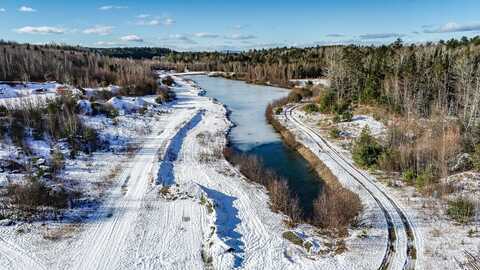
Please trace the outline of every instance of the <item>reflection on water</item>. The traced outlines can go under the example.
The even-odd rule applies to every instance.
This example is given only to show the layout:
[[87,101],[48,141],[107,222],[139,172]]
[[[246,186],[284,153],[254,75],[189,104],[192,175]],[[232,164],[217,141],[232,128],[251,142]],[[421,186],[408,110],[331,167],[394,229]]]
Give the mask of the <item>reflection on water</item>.
[[301,204],[307,213],[311,210],[312,201],[317,195],[321,187],[321,182],[315,174],[311,172],[308,163],[296,152],[287,147],[281,140],[279,136],[266,121],[264,113],[267,105],[274,100],[288,95],[289,90],[273,87],[263,86],[247,84],[240,81],[228,80],[221,78],[214,78],[206,76],[189,76],[203,88],[207,91],[207,96],[215,98],[227,106],[231,112],[230,118],[237,126],[233,128],[230,134],[230,141],[233,146],[241,151],[259,156],[267,167],[272,169],[278,174],[287,179],[291,188],[298,196]]

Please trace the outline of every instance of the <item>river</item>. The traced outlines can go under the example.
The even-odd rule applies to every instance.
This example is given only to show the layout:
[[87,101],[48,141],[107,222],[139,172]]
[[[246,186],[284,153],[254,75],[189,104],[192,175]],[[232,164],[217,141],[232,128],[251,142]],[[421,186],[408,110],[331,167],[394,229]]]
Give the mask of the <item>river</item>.
[[256,155],[262,159],[265,165],[287,180],[291,190],[297,194],[301,205],[306,213],[310,213],[313,201],[321,190],[322,182],[303,157],[283,143],[280,137],[266,120],[264,112],[268,104],[274,100],[288,95],[289,90],[280,88],[248,84],[244,82],[202,75],[187,77],[197,82],[206,91],[206,95],[214,98],[226,105],[231,112],[230,118],[236,125],[231,131],[229,137],[230,144],[236,149],[245,153]]

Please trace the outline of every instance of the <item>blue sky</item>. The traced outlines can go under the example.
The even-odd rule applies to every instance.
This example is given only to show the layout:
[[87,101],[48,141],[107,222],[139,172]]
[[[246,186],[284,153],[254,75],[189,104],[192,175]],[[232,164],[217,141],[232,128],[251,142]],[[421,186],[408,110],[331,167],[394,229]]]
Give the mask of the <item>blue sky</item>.
[[222,1],[216,0],[185,0],[103,1],[83,0],[77,1],[43,0],[21,1],[0,0],[0,38],[19,42],[42,43],[53,42],[96,47],[127,46],[164,46],[179,50],[233,50],[282,46],[304,46],[346,43],[369,44],[389,43],[399,37],[408,42],[436,41],[453,37],[480,35],[480,1],[476,0],[339,0],[333,1],[313,0],[277,1],[265,0]]

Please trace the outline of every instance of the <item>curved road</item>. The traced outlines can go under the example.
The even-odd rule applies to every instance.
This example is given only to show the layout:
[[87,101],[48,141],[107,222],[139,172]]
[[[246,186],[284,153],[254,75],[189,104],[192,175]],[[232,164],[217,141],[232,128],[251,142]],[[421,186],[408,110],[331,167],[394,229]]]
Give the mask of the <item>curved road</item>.
[[316,131],[298,119],[294,112],[300,105],[297,105],[286,108],[284,111],[285,120],[294,124],[305,135],[312,139],[318,149],[311,149],[318,153],[322,152],[326,154],[346,172],[351,177],[363,187],[372,197],[382,211],[386,221],[388,229],[388,239],[387,248],[383,260],[378,269],[422,269],[417,257],[422,245],[422,241],[419,232],[409,218],[407,214],[397,202],[370,176],[357,168]]

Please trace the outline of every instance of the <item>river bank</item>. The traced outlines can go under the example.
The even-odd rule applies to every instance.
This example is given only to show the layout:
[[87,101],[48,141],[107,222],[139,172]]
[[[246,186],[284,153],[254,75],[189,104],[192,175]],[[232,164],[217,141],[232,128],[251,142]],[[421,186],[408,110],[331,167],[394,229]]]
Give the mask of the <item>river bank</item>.
[[204,76],[193,76],[188,78],[194,81],[206,91],[206,95],[214,98],[226,106],[228,113],[228,117],[235,126],[227,133],[230,146],[242,153],[259,157],[266,168],[272,170],[277,174],[286,179],[293,192],[297,194],[300,199],[300,203],[307,213],[311,213],[313,200],[318,196],[322,189],[323,182],[314,171],[308,162],[297,152],[286,145],[265,118],[265,109],[269,103],[276,99],[285,97],[290,93],[284,89],[247,84],[243,82]]

